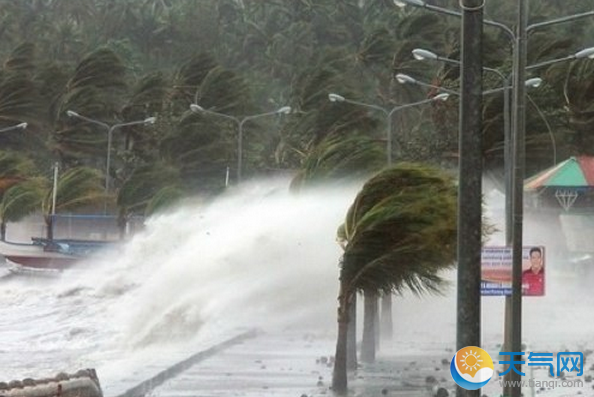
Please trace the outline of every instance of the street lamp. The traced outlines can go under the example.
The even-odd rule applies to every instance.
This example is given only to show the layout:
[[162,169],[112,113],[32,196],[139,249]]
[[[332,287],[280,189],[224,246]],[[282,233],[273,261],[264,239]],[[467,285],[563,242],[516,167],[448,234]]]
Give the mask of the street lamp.
[[18,129],[23,129],[23,130],[27,128],[28,124],[27,122],[23,122],[16,125],[11,126],[0,129],[0,133],[5,132],[6,132]]
[[[460,18],[462,17],[462,13],[437,6],[428,3],[422,0],[393,0],[393,3],[400,8],[410,5],[415,7],[422,8],[442,14],[453,16]],[[568,16],[557,18],[547,21],[532,24],[525,27],[525,32],[528,33],[532,30],[564,22],[572,21],[590,16],[594,16],[594,10],[586,12]],[[512,46],[516,46],[514,40],[517,38],[515,32],[506,25],[502,23],[486,19],[482,20],[485,25],[495,27],[501,29],[512,41]]]
[[[506,165],[506,170],[513,170],[511,189],[512,196],[511,207],[506,210],[506,224],[511,224],[511,235],[506,235],[506,244],[512,246],[512,292],[511,299],[506,299],[506,323],[509,315],[512,325],[510,329],[506,328],[506,347],[511,352],[521,352],[522,291],[521,287],[523,244],[523,188],[525,169],[525,111],[526,97],[525,88],[523,84],[526,69],[527,37],[529,32],[535,29],[563,22],[571,21],[594,15],[594,10],[551,20],[530,25],[527,24],[528,14],[528,0],[518,0],[517,22],[515,32],[504,24],[488,20],[483,20],[484,25],[498,27],[509,37],[513,55],[513,81],[512,86],[513,92],[514,114],[511,141],[511,149],[513,153],[510,163]],[[428,4],[421,0],[395,0],[396,4],[400,6],[408,4],[418,7],[424,8],[447,15],[462,17],[462,13]],[[514,381],[516,386],[504,388],[504,394],[511,392],[511,397],[520,397],[521,393],[519,374],[514,371],[508,380]],[[544,66],[550,63],[545,62],[538,66]],[[457,244],[465,244],[460,240]],[[511,343],[507,344],[508,336]]]
[[77,118],[102,127],[106,129],[108,133],[105,179],[105,192],[109,194],[110,180],[110,166],[111,156],[112,136],[114,131],[119,128],[124,127],[143,124],[144,125],[154,124],[156,121],[156,117],[149,117],[143,120],[139,120],[135,121],[110,125],[101,121],[90,118],[79,114],[71,110],[67,110],[66,114],[72,118]]
[[433,102],[437,100],[446,101],[450,94],[448,93],[441,93],[431,98],[411,103],[396,106],[391,109],[386,109],[380,106],[365,103],[348,99],[340,95],[334,93],[330,93],[327,98],[332,102],[343,102],[369,108],[380,111],[385,114],[387,119],[386,144],[387,165],[392,165],[392,116],[396,111],[415,106]]
[[594,47],[590,47],[579,51],[571,55],[565,57],[542,62],[532,65],[526,66],[525,70],[529,70],[546,66],[562,62],[570,61],[587,58],[590,59],[594,59]]
[[[510,113],[510,100],[509,96],[511,88],[508,83],[508,79],[495,69],[483,68],[485,70],[496,72],[501,78],[504,85],[498,88],[483,91],[482,95],[487,95],[502,92],[504,97],[504,143],[504,160],[505,164],[509,164],[510,154],[509,142],[511,142],[511,128],[509,119]],[[396,74],[397,81],[402,84],[413,84],[449,92],[455,95],[459,95],[459,92],[450,90],[439,86],[420,81],[408,75],[402,74]],[[526,87],[537,88],[542,84],[542,79],[537,77],[525,81]],[[506,192],[511,192],[510,183],[511,185],[511,176],[506,169],[505,181]],[[553,147],[554,158],[556,159],[556,145],[553,133],[549,131]],[[506,195],[506,208],[511,208],[511,194]],[[448,58],[438,57],[436,54],[435,57],[426,57],[426,59],[438,59],[444,61]],[[448,63],[454,63],[459,65],[459,61],[448,59]],[[511,222],[506,223],[507,228],[511,227]],[[421,50],[427,53],[434,54],[425,50]],[[510,233],[509,229],[505,233]],[[417,57],[419,60],[424,58]]]
[[262,117],[283,114],[289,114],[292,110],[290,106],[284,106],[274,111],[242,117],[241,119],[227,114],[220,113],[206,109],[196,103],[192,103],[189,108],[192,112],[209,114],[221,117],[232,121],[236,123],[238,127],[237,158],[237,178],[238,184],[242,179],[243,143],[243,125],[248,121]]
[[420,0],[393,0],[394,4],[399,7],[403,7],[407,5],[408,4],[414,5],[419,7],[423,7],[424,6],[424,2]]
[[403,84],[409,84],[418,85],[424,87],[433,88],[446,93],[453,95],[459,95],[460,93],[454,90],[424,82],[416,79],[406,74],[399,73],[394,76],[398,83]]
[[[398,82],[402,84],[412,84],[435,89],[442,91],[449,94],[456,95],[461,95],[458,91],[453,90],[436,85],[424,82],[416,79],[408,75],[399,73],[395,77]],[[539,87],[542,83],[542,79],[537,77],[525,80],[525,86],[535,88]],[[483,95],[486,95],[496,93],[503,92],[511,87],[503,87],[487,90],[482,92]]]
[[[497,69],[483,67],[483,70],[497,74],[500,79],[505,90],[504,97],[504,110],[503,114],[504,120],[504,151],[506,152],[504,156],[505,164],[509,164],[509,142],[511,141],[509,117],[510,115],[510,103],[509,92],[511,75],[506,76]],[[594,47],[587,48],[569,56],[527,66],[525,70],[529,70],[565,61],[583,58],[594,58]],[[438,61],[453,65],[460,66],[460,61],[438,55],[429,50],[416,48],[412,51],[413,57],[417,60],[429,60]],[[549,128],[548,132],[551,139],[553,154],[553,165],[557,164],[557,150],[555,138],[553,133]],[[539,78],[533,78],[525,81],[526,87],[538,87],[543,80]],[[486,93],[497,92],[502,89],[497,89],[484,92]],[[509,183],[509,179],[506,183],[506,189],[510,192]],[[544,115],[540,115],[546,123],[544,119]]]

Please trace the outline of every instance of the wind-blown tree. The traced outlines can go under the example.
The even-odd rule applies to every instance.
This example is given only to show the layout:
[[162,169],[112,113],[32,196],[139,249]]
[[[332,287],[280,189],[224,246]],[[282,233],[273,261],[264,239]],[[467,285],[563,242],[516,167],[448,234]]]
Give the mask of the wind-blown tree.
[[160,162],[152,163],[137,167],[124,183],[118,193],[117,201],[117,205],[119,209],[118,220],[118,224],[120,232],[120,237],[123,238],[125,231],[125,227],[130,216],[135,215],[149,216],[154,213],[167,208],[182,198],[185,194],[181,181],[180,171],[176,167]]
[[75,167],[67,170],[58,177],[55,201],[55,209],[53,206],[53,184],[49,183],[41,204],[47,231],[47,239],[53,239],[53,214],[58,212],[74,210],[87,206],[94,206],[98,207],[109,199],[106,195],[104,189],[104,179],[102,173],[94,169],[87,167]]
[[148,161],[152,159],[158,158],[158,152],[159,140],[157,129],[164,128],[170,129],[176,127],[170,117],[163,117],[168,103],[168,99],[172,90],[170,81],[162,72],[154,72],[146,75],[139,79],[134,86],[127,102],[121,111],[122,117],[126,120],[140,120],[157,115],[157,124],[150,128],[144,128],[144,126],[138,126],[128,127],[122,130],[120,134],[124,143],[123,147],[125,155],[144,161]]
[[293,83],[293,98],[292,104],[297,113],[284,125],[275,155],[279,165],[286,167],[302,167],[304,161],[313,150],[327,138],[334,136],[340,136],[344,137],[353,132],[358,132],[375,139],[385,139],[385,133],[377,134],[376,128],[379,124],[377,120],[368,109],[346,103],[334,103],[329,101],[328,94],[335,93],[351,99],[358,99],[357,90],[358,76],[352,74],[350,58],[351,54],[338,50],[333,50],[325,54],[318,63],[313,65],[302,73]]
[[48,182],[45,178],[35,177],[23,181],[16,184],[11,187],[2,194],[0,202],[0,241],[6,241],[7,222],[17,222],[29,215],[39,210],[44,195],[47,190]]
[[354,133],[349,136],[330,135],[322,140],[311,152],[307,154],[299,171],[292,181],[292,188],[298,188],[330,183],[328,181],[343,182],[350,180],[360,180],[368,177],[382,168],[385,164],[385,149],[382,142]]
[[[19,220],[30,213],[29,208],[29,197],[27,193],[34,191],[34,184],[26,182],[36,173],[36,168],[34,162],[30,159],[16,152],[8,151],[0,151],[0,238],[4,240],[6,232],[6,223]],[[24,201],[19,203],[18,195],[25,195],[20,198]]]
[[33,77],[35,67],[34,46],[30,43],[25,43],[16,47],[5,61],[0,74],[0,128],[11,126],[26,121],[29,125],[27,130],[14,130],[0,134],[0,144],[4,149],[8,148],[26,153],[35,153],[35,157],[43,157],[42,152],[46,138],[45,132],[39,131],[36,127],[43,119],[39,92]]
[[[107,142],[107,130],[95,124],[78,119],[71,120],[66,114],[67,110],[72,110],[83,115],[109,124],[119,121],[119,113],[124,101],[123,96],[126,92],[127,86],[125,66],[114,52],[106,48],[99,48],[84,58],[77,66],[72,76],[67,82],[59,99],[54,118],[56,122],[57,130],[53,136],[55,149],[60,155],[65,165],[84,164],[91,166],[100,164],[105,157],[105,142]],[[96,161],[88,161],[89,157]]]
[[338,335],[332,384],[335,392],[344,394],[347,390],[347,340],[348,314],[351,301],[357,291],[388,292],[402,293],[406,288],[417,294],[438,293],[445,282],[438,273],[454,265],[456,251],[456,189],[453,179],[441,171],[421,164],[400,163],[377,174],[365,184],[348,211],[343,228],[342,236],[346,242],[344,254],[341,261],[338,318]]
[[19,182],[23,181],[35,173],[35,167],[33,161],[23,156],[16,152],[10,151],[0,151],[0,191],[4,191]]

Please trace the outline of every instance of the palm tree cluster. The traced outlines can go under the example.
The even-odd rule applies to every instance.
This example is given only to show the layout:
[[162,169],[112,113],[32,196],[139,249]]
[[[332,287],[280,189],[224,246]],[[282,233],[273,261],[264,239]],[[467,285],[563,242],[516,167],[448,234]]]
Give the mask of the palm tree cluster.
[[[47,194],[49,169],[58,160],[62,173],[84,166],[110,179],[109,210],[121,218],[152,213],[187,195],[215,195],[224,189],[227,170],[233,176],[237,162],[237,126],[226,119],[189,111],[189,104],[196,103],[205,109],[239,118],[291,105],[293,112],[285,118],[269,117],[245,124],[244,175],[250,177],[283,170],[297,171],[296,186],[368,174],[381,168],[385,154],[385,117],[381,113],[348,103],[331,103],[327,98],[331,91],[355,100],[387,108],[433,96],[436,92],[396,83],[395,73],[407,73],[438,86],[458,89],[459,69],[450,66],[414,61],[411,49],[424,48],[454,59],[459,55],[459,21],[412,7],[398,8],[390,0],[306,0],[302,1],[212,0],[42,0],[22,1],[0,0],[0,56],[3,61],[0,73],[0,128],[27,121],[29,127],[23,132],[0,133],[0,143],[12,165],[4,167],[0,193],[7,198],[3,218],[11,222],[40,207]],[[558,159],[571,152],[594,152],[589,132],[592,124],[590,86],[594,65],[591,60],[552,66],[539,71],[546,87],[530,93],[535,112],[528,112],[528,173],[551,164],[551,133],[558,144]],[[457,165],[457,102],[451,100],[407,110],[393,120],[393,138],[402,150],[402,160],[423,161],[443,167]],[[585,47],[594,30],[594,23],[589,20],[576,24],[565,24],[533,33],[529,39],[529,64],[564,55]],[[484,155],[488,169],[501,169],[503,148],[502,96],[494,95],[484,100]],[[510,67],[509,43],[495,30],[485,29],[485,65],[509,73]],[[577,12],[588,10],[587,2],[544,0],[532,6],[531,18],[534,22],[565,14],[567,9]],[[66,115],[69,110],[109,125],[156,117],[156,124],[124,127],[114,132],[111,167],[105,170],[107,134],[101,126]],[[506,22],[514,20],[514,0],[505,0],[486,10],[488,18]],[[457,8],[455,0],[431,0],[434,5]],[[501,82],[486,77],[486,88],[496,88]],[[106,200],[95,193],[82,195],[94,198],[101,207]],[[18,183],[21,190],[6,194]],[[23,203],[18,212],[12,202]]]
[[347,347],[349,324],[355,322],[349,316],[357,291],[365,294],[365,323],[373,326],[364,328],[362,354],[370,354],[366,361],[373,361],[375,345],[373,325],[374,319],[373,313],[379,292],[385,294],[400,293],[407,289],[416,294],[438,293],[444,282],[439,271],[452,267],[456,256],[456,230],[457,199],[456,186],[452,177],[436,168],[418,164],[401,163],[382,171],[367,181],[349,209],[344,223],[338,228],[338,237],[344,249],[340,272],[340,284],[338,318],[338,337],[333,382],[333,390],[345,393],[347,384],[347,362],[349,351]]

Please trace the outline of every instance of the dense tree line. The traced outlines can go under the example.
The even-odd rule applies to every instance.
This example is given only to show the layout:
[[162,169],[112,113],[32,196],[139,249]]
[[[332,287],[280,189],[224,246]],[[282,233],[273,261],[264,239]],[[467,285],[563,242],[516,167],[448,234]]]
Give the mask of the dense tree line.
[[[423,48],[453,59],[459,59],[459,19],[408,6],[401,9],[388,0],[264,0],[135,0],[1,0],[0,5],[0,128],[26,121],[30,126],[23,132],[0,133],[0,144],[13,158],[29,164],[26,174],[10,175],[3,184],[4,194],[15,184],[35,178],[48,179],[52,163],[58,160],[63,170],[84,167],[105,173],[107,130],[99,125],[66,115],[69,110],[109,125],[156,117],[156,124],[124,127],[115,131],[110,175],[114,209],[122,216],[150,213],[180,197],[197,194],[211,195],[223,190],[228,168],[234,176],[237,159],[237,126],[227,118],[189,111],[193,102],[208,110],[239,118],[290,106],[294,109],[290,115],[260,118],[245,124],[244,162],[246,178],[283,170],[297,171],[296,187],[315,181],[364,175],[385,165],[386,119],[382,113],[360,106],[328,101],[329,92],[387,109],[434,95],[440,90],[400,84],[393,77],[401,72],[440,87],[458,90],[459,68],[444,64],[418,61],[411,56],[412,48]],[[534,172],[552,164],[554,142],[558,161],[571,154],[594,154],[593,109],[594,60],[579,60],[530,71],[529,76],[543,77],[544,85],[529,92],[527,132],[528,173]],[[425,161],[444,167],[456,167],[458,102],[454,96],[447,101],[420,106],[396,113],[393,122],[394,151],[402,160]],[[594,18],[535,30],[529,37],[528,64],[566,56],[593,44]],[[500,171],[503,160],[503,96],[488,95],[484,105],[484,156],[489,171]],[[511,68],[510,43],[499,30],[485,27],[484,65],[509,75]],[[589,10],[588,1],[533,1],[529,22],[533,23]],[[512,26],[515,20],[513,0],[487,2],[486,17]],[[502,86],[499,77],[485,73],[485,90]],[[432,4],[457,10],[457,0],[432,0]],[[12,221],[30,209],[22,209],[7,217]]]

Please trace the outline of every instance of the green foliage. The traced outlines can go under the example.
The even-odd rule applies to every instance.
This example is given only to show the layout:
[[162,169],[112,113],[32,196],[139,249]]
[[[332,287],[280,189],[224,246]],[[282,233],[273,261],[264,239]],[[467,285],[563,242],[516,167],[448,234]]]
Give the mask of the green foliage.
[[336,135],[328,136],[310,152],[305,158],[300,172],[295,178],[293,182],[294,187],[329,183],[331,181],[359,180],[368,177],[385,165],[386,157],[386,150],[384,145],[377,141],[363,135],[355,135],[344,137]]
[[[256,176],[277,169],[295,169],[304,183],[354,176],[376,169],[386,124],[381,114],[359,106],[327,101],[329,92],[386,109],[425,98],[437,92],[395,82],[394,73],[403,72],[433,84],[458,90],[459,67],[414,60],[410,50],[421,47],[454,59],[460,58],[460,19],[414,7],[396,8],[391,0],[240,1],[230,0],[147,0],[132,2],[121,0],[84,0],[18,1],[0,0],[3,39],[0,43],[0,128],[27,121],[28,130],[0,134],[0,145],[33,158],[37,166],[46,170],[57,158],[65,168],[83,166],[104,170],[107,132],[97,125],[66,117],[68,109],[109,125],[156,116],[159,122],[153,127],[135,126],[114,132],[112,157],[114,189],[121,188],[135,171],[162,162],[176,169],[186,194],[215,194],[222,189],[228,166],[233,176],[237,159],[237,125],[232,121],[210,115],[189,115],[188,106],[195,101],[205,109],[239,118],[291,105],[294,111],[290,116],[251,121],[245,125],[244,159],[247,176]],[[530,90],[527,117],[527,170],[531,173],[552,164],[552,141],[557,145],[557,160],[572,154],[594,154],[591,101],[592,62],[582,60],[533,71],[530,77],[541,76],[546,82],[539,90]],[[393,120],[394,140],[402,150],[402,159],[443,165],[457,163],[458,109],[456,100],[399,113]],[[532,30],[528,44],[528,64],[568,55],[588,46],[594,31],[594,17]],[[487,170],[501,169],[503,161],[503,96],[493,95],[484,98],[483,151]],[[484,65],[509,76],[511,69],[511,45],[505,34],[491,26],[484,26]],[[584,0],[544,0],[530,5],[530,24],[592,9]],[[514,26],[517,2],[507,0],[487,4],[484,17]],[[502,80],[494,74],[485,73],[484,89],[500,88]],[[457,10],[457,0],[431,0],[431,4]]]
[[173,186],[168,186],[159,190],[153,195],[151,199],[148,203],[146,207],[145,214],[147,216],[166,210],[170,208],[175,204],[179,202],[186,194],[184,190],[179,187]]
[[179,173],[178,169],[161,162],[138,166],[131,175],[125,182],[119,192],[117,199],[118,206],[128,214],[136,214],[149,215],[159,209],[166,207],[180,198],[183,192]]
[[189,191],[218,192],[224,187],[224,180],[227,167],[236,162],[235,152],[237,128],[236,124],[225,119],[203,114],[189,113],[169,135],[163,138],[161,142],[160,151],[168,163],[172,164],[179,170],[181,178]]
[[341,280],[347,284],[351,290],[378,290],[402,292],[406,287],[415,293],[438,292],[442,282],[438,272],[453,265],[456,253],[456,189],[453,179],[439,170],[420,164],[400,163],[377,174],[366,183],[349,209],[343,226],[339,228],[338,237],[346,242],[341,269]]
[[43,178],[36,177],[25,180],[14,185],[3,193],[0,202],[0,218],[3,223],[12,222],[17,222],[34,212],[40,209],[42,200],[47,189],[48,181]]
[[[105,194],[103,182],[104,181],[102,173],[94,169],[86,167],[76,167],[67,170],[60,175],[57,182],[56,201],[55,209],[57,213],[69,210],[75,210],[82,207],[89,206],[98,206],[104,203],[107,198]],[[51,184],[47,184],[46,191],[42,204],[42,210],[45,215],[49,216],[52,210],[53,188]]]
[[4,190],[16,181],[19,181],[33,175],[35,171],[35,166],[32,160],[14,151],[0,151],[0,189]]

